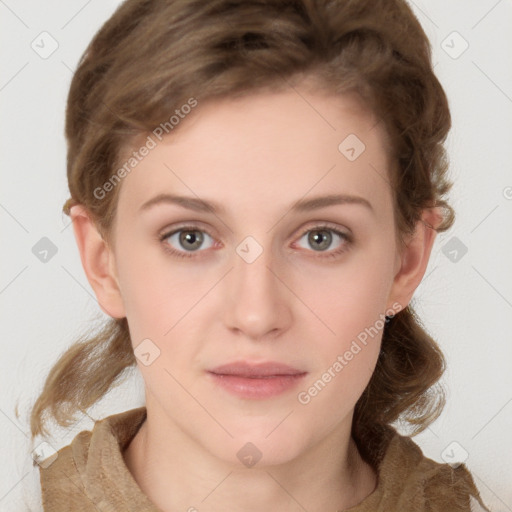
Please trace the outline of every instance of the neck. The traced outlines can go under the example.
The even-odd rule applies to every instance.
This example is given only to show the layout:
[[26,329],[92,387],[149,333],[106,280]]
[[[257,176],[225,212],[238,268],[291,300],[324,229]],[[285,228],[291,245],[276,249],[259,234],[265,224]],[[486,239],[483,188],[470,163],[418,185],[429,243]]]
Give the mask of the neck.
[[336,512],[356,505],[375,490],[377,478],[374,469],[361,458],[354,440],[349,436],[342,442],[336,432],[308,451],[286,463],[259,467],[241,468],[211,456],[180,430],[162,429],[146,420],[123,454],[127,466],[139,486],[152,502],[164,512],[173,512],[177,510],[221,512],[235,510],[254,512],[265,510],[296,511],[300,509],[309,511],[320,510]]

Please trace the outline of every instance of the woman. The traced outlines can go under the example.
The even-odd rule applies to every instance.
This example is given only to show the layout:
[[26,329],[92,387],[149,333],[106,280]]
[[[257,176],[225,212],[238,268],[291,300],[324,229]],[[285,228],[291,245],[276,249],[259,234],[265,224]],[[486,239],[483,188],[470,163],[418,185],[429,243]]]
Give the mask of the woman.
[[408,304],[425,272],[436,235],[452,226],[455,214],[445,198],[450,188],[444,142],[451,123],[446,96],[432,69],[428,39],[407,4],[401,0],[319,1],[126,1],[94,36],[73,77],[67,106],[68,178],[71,196],[63,208],[71,217],[82,264],[102,310],[112,318],[102,330],[74,344],[53,367],[32,412],[32,436],[46,433],[43,414],[47,411],[63,426],[103,397],[130,366],[137,365],[145,382],[145,406],[105,418],[56,453],[39,461],[44,510],[221,511],[232,510],[468,511],[484,505],[468,469],[430,461],[409,437],[399,435],[391,424],[402,420],[419,433],[439,416],[445,399],[436,384],[444,371],[443,355]]

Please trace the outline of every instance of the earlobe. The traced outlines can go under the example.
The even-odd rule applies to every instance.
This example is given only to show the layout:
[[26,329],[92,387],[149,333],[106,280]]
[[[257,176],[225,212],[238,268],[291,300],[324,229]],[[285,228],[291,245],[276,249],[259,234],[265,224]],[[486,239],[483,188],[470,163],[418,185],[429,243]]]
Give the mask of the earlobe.
[[126,316],[117,278],[115,274],[114,255],[101,235],[84,206],[75,204],[70,210],[74,233],[79,251],[82,264],[88,280],[95,293],[96,297],[101,308],[106,314],[114,318],[122,318]]
[[424,209],[421,219],[417,222],[415,232],[409,239],[401,255],[399,269],[395,274],[389,299],[389,304],[397,302],[401,305],[401,309],[405,309],[409,303],[414,292],[421,282],[427,268],[432,248],[437,234],[436,229],[442,221],[442,217],[436,208]]

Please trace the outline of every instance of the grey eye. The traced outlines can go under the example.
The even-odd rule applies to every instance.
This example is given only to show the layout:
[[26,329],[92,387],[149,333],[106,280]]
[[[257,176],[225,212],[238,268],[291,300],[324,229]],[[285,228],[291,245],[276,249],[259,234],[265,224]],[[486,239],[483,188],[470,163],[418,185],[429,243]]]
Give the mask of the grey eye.
[[334,249],[338,247],[330,247],[332,243],[335,236],[343,240],[346,236],[331,229],[321,228],[316,228],[306,232],[301,238],[300,240],[306,238],[309,245],[313,250],[318,252],[322,252],[329,248]]
[[[185,250],[185,252],[197,252],[197,250],[201,248],[205,249],[211,247],[213,244],[213,240],[208,246],[204,247],[203,245],[206,236],[211,239],[209,235],[202,231],[198,230],[184,229],[180,229],[169,235],[164,239],[169,241],[168,243],[174,248],[179,251]],[[173,245],[173,243],[180,245]]]

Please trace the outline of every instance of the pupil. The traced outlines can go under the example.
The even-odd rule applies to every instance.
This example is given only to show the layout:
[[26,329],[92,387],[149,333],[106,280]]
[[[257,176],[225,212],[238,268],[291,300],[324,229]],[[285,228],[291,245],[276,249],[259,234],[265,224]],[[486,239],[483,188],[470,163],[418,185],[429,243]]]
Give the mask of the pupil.
[[311,245],[316,245],[320,248],[324,249],[329,247],[330,243],[330,236],[331,236],[328,231],[317,231],[312,233],[310,236],[310,242],[312,239],[315,243]]
[[202,241],[202,237],[201,235],[197,236],[197,232],[189,232],[191,231],[182,233],[181,238],[182,243],[185,242],[190,245],[194,246],[196,246],[192,248],[196,248],[200,246]]

